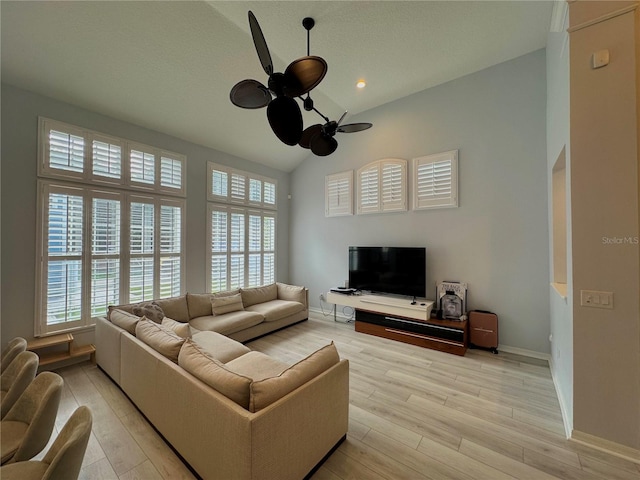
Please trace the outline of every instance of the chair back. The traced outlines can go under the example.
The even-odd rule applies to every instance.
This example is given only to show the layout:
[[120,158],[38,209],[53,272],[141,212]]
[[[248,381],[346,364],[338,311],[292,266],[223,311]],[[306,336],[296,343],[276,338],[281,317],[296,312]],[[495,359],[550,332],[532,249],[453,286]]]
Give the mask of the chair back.
[[35,378],[8,412],[2,422],[9,421],[25,422],[28,426],[20,445],[9,462],[16,462],[29,460],[39,453],[48,443],[54,426],[61,397],[63,382],[62,377],[52,372],[42,372]]
[[2,353],[0,361],[0,373],[4,372],[4,371],[11,363],[15,359],[19,353],[26,351],[27,346],[27,342],[24,338],[20,337],[16,337],[10,341],[6,349]]
[[45,474],[42,480],[73,480],[77,479],[81,468],[84,456],[91,432],[92,424],[92,414],[88,407],[84,406],[80,406],[70,417],[42,461],[49,464]]
[[24,351],[19,353],[11,363],[2,373],[0,377],[0,419],[3,419],[7,413],[30,384],[34,380],[38,366],[39,360],[36,353],[28,351]]

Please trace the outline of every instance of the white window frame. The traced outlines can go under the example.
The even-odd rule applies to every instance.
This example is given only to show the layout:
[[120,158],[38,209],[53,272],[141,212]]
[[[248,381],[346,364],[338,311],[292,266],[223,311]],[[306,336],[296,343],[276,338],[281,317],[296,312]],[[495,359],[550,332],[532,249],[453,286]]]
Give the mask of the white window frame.
[[[213,202],[242,205],[256,207],[263,209],[277,210],[277,193],[278,191],[277,180],[267,177],[221,165],[212,162],[208,162],[207,167],[207,200]],[[213,175],[215,171],[226,175],[226,195],[218,195],[213,192]],[[261,186],[260,201],[251,200],[250,195],[252,181],[259,182]],[[243,194],[234,196],[234,179],[243,178],[243,182],[241,186]],[[267,193],[270,193],[271,188],[273,188],[273,202],[267,201]]]
[[[277,216],[276,211],[250,208],[226,204],[214,203],[207,203],[207,238],[208,252],[206,266],[207,276],[206,285],[207,291],[211,292],[229,290],[236,288],[246,288],[274,283],[277,276],[276,266],[277,222]],[[216,252],[212,251],[213,236],[212,231],[212,218],[214,212],[222,212],[226,214],[226,249]],[[230,217],[234,214],[243,216],[243,250],[231,251],[232,221]],[[213,256],[225,256],[226,274],[225,284],[214,290],[212,276]],[[250,231],[249,224],[251,216],[258,216],[261,220],[261,246],[259,250],[250,250]],[[233,255],[242,256],[244,268],[242,282],[236,284],[231,282],[232,260]],[[250,282],[249,259],[251,255],[260,255],[260,282]],[[264,218],[273,218],[273,249],[265,249]],[[265,278],[265,258],[268,254],[273,256],[273,274]]]
[[[387,158],[369,163],[357,170],[357,214],[365,214],[407,211],[407,161],[403,159]],[[389,188],[393,194],[388,195]]]
[[[186,197],[186,156],[176,153],[135,142],[122,138],[108,135],[98,132],[44,117],[38,117],[38,176],[64,180],[72,180],[84,183],[112,185],[128,189],[182,197]],[[84,140],[82,171],[76,172],[53,167],[49,164],[50,152],[49,132],[52,130],[71,134]],[[119,178],[114,178],[93,174],[93,144],[94,140],[117,145],[121,148],[121,174]],[[154,155],[154,183],[137,182],[132,179],[130,165],[130,154],[133,149]],[[171,159],[181,164],[181,185],[177,187],[162,185],[161,162],[162,157]]]
[[[459,195],[458,182],[458,149],[415,158],[412,160],[413,166],[412,178],[413,210],[424,210],[438,208],[457,208]],[[440,177],[438,181],[440,185],[434,185],[436,174]],[[424,189],[428,192],[421,194]],[[427,185],[420,185],[421,181]],[[440,189],[441,193],[436,192]]]
[[353,171],[347,171],[325,176],[325,216],[329,217],[353,215]]

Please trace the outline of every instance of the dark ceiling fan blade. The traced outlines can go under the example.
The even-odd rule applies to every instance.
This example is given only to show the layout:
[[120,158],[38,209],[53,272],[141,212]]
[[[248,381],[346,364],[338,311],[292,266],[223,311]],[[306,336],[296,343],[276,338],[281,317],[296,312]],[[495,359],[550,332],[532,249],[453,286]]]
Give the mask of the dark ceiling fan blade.
[[276,98],[270,102],[267,108],[267,115],[271,128],[278,138],[284,143],[292,146],[298,144],[302,136],[303,128],[303,121],[301,111],[297,102],[292,98],[282,96]]
[[273,72],[273,64],[268,47],[260,26],[254,14],[250,10],[248,13],[250,27],[255,47],[259,58],[265,72],[270,76]]
[[236,84],[231,90],[230,95],[230,99],[233,104],[241,108],[252,109],[262,108],[268,105],[271,100],[271,94],[265,86],[256,80],[248,79]]
[[284,93],[290,97],[296,97],[307,93],[317,86],[322,80],[326,74],[328,67],[326,61],[320,57],[316,56],[306,56],[293,61],[286,69],[284,73],[285,77],[285,82]]
[[322,129],[322,124],[316,124],[307,128],[303,131],[302,136],[299,142],[300,146],[307,149],[311,148],[311,141],[314,136],[321,133]]
[[320,156],[327,156],[333,153],[337,148],[338,144],[334,137],[330,136],[321,133],[315,135],[311,140],[311,150],[315,155]]
[[355,123],[351,124],[348,124],[337,127],[337,132],[346,133],[350,133],[359,132],[368,129],[372,127],[372,123]]

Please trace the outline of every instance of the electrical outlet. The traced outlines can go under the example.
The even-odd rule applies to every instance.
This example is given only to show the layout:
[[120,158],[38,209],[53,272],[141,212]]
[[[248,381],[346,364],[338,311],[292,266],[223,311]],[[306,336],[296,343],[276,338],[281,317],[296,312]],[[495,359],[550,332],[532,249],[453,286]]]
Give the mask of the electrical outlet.
[[580,305],[582,306],[606,309],[613,309],[613,292],[583,290],[580,291]]

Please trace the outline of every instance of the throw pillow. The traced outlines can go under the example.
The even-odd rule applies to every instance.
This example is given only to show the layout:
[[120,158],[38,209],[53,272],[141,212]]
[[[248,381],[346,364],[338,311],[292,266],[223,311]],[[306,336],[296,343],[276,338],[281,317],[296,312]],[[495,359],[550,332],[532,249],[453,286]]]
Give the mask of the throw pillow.
[[132,307],[132,313],[140,317],[144,316],[148,319],[156,323],[161,323],[161,322],[165,315],[161,307],[156,304],[152,302],[144,302],[137,304]]
[[278,299],[286,300],[291,301],[295,301],[306,305],[306,292],[305,287],[301,286],[295,286],[282,283],[277,283],[277,293]]
[[333,342],[329,345],[325,346],[289,368],[277,376],[258,381],[253,382],[250,387],[250,402],[249,411],[256,412],[266,407],[322,373],[340,361],[339,355]]
[[170,329],[179,336],[183,338],[191,338],[191,331],[190,327],[188,323],[179,322],[168,317],[164,317],[162,320],[161,325]]
[[276,300],[278,296],[277,286],[274,282],[273,284],[252,288],[244,289],[240,289],[243,305],[246,307],[261,303],[267,302],[271,300]]
[[162,308],[164,315],[181,322],[188,322],[190,319],[186,294],[180,296],[155,300],[152,302]]
[[213,315],[220,315],[231,312],[244,310],[243,302],[242,297],[239,292],[238,294],[220,297],[213,297],[211,301]]
[[140,340],[173,362],[177,363],[180,350],[185,340],[177,335],[170,329],[154,322],[143,318],[137,323],[135,333]]
[[186,340],[180,351],[178,359],[178,364],[185,370],[206,384],[244,408],[248,410],[249,402],[249,389],[252,379],[229,371],[222,363],[214,359],[208,355],[202,350],[191,340]]
[[126,311],[118,309],[113,309],[110,314],[110,319],[112,323],[122,328],[131,334],[135,335],[136,326],[140,319],[140,317]]

